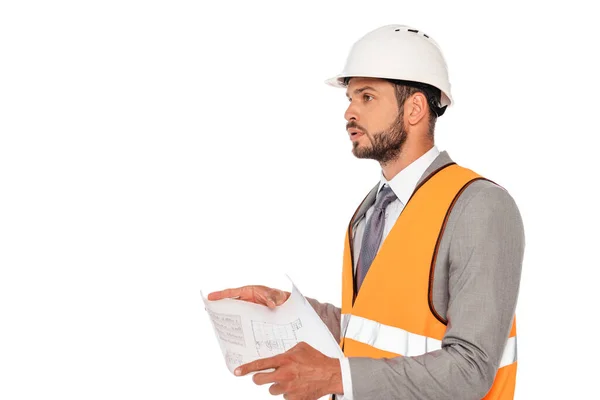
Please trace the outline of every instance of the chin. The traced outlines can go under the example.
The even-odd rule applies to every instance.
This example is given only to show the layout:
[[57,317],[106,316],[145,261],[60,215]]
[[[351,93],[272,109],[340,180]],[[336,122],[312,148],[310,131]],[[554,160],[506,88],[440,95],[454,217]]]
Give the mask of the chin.
[[353,155],[357,158],[362,159],[368,159],[372,158],[370,153],[363,151],[365,150],[359,149],[357,150],[355,147],[352,151]]

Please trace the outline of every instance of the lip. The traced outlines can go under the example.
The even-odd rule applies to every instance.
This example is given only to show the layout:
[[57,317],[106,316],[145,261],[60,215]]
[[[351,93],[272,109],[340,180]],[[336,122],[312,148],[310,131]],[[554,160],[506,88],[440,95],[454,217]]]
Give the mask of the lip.
[[364,132],[354,128],[352,128],[348,130],[348,135],[349,133],[350,140],[355,140],[364,135]]

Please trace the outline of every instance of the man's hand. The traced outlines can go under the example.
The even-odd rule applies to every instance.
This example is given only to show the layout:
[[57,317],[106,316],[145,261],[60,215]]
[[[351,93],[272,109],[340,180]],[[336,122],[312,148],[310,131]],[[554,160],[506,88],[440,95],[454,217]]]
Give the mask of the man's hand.
[[254,303],[264,305],[272,309],[284,303],[289,297],[291,293],[276,289],[270,288],[265,286],[253,285],[238,288],[226,289],[221,291],[213,292],[208,295],[208,300],[218,300],[226,298],[238,298],[238,299]]
[[302,341],[286,352],[273,357],[257,360],[238,367],[235,371],[236,375],[241,376],[255,371],[259,371],[271,368],[276,368],[273,372],[254,374],[253,381],[258,385],[273,383],[268,390],[273,395],[284,395],[285,400],[314,400],[328,394],[343,394],[343,389],[340,364],[338,359],[327,357],[306,343]]

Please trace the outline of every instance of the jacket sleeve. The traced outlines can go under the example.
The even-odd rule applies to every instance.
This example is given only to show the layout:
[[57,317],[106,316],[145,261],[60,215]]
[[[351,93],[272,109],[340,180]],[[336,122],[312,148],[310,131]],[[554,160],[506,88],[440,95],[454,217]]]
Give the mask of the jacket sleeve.
[[437,260],[436,269],[443,263],[448,270],[448,306],[446,317],[449,322],[442,343],[442,349],[414,357],[400,357],[387,359],[349,358],[353,389],[353,400],[398,398],[419,400],[444,399],[480,399],[484,397],[493,383],[512,324],[517,301],[525,241],[522,219],[514,200],[504,189],[495,185],[489,185],[473,191],[464,190],[448,218],[454,218],[453,230],[449,232],[450,220],[441,240],[449,240],[448,259],[443,261]]
[[328,328],[338,343],[340,340],[340,336],[341,324],[340,320],[341,316],[341,312],[340,308],[328,303],[321,303],[313,298],[306,297],[310,304],[320,317],[324,323]]

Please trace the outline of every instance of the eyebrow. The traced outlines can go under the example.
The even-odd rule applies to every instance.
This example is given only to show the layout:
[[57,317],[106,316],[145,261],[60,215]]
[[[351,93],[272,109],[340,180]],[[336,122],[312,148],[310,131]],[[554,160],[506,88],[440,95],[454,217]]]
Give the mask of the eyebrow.
[[[376,92],[378,91],[374,88],[370,86],[364,86],[364,87],[357,89],[354,90],[354,95],[362,93],[363,91],[370,90]],[[347,92],[346,95],[346,97],[350,98],[350,97]]]

